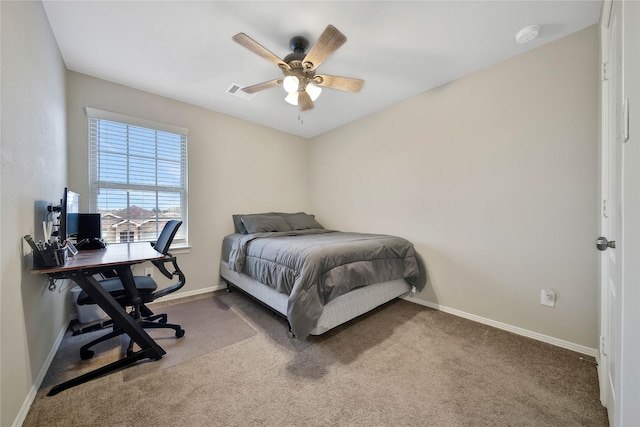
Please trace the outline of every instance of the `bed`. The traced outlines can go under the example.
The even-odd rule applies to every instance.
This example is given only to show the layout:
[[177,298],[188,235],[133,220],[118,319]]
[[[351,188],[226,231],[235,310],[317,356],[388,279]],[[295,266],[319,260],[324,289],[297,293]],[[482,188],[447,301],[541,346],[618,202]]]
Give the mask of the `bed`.
[[393,299],[413,291],[423,289],[426,281],[424,266],[411,243],[405,239],[389,235],[346,232],[325,229],[314,217],[303,212],[293,213],[270,212],[262,214],[233,215],[235,232],[223,239],[220,274],[229,287],[240,289],[288,320],[290,333],[303,340],[309,335],[320,335]]

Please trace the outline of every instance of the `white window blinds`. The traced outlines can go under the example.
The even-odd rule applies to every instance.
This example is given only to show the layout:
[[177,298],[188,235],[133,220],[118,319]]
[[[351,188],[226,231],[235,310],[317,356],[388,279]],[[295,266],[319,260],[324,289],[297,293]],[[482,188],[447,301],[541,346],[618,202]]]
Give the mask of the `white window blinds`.
[[87,108],[89,120],[89,162],[91,211],[101,213],[103,239],[110,243],[121,243],[135,241],[155,241],[167,221],[175,218],[184,222],[174,240],[174,244],[187,244],[187,130],[180,128]]

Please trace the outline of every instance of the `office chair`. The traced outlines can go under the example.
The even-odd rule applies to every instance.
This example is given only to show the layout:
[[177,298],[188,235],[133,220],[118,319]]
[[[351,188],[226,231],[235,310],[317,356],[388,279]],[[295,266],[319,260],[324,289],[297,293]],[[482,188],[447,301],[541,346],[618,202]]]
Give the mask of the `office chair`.
[[[105,278],[99,282],[124,309],[131,307],[130,315],[144,328],[169,328],[174,329],[176,338],[184,336],[185,332],[179,325],[167,323],[167,314],[155,315],[145,304],[178,290],[184,286],[186,279],[179,267],[176,258],[169,253],[170,245],[183,221],[173,220],[167,222],[156,242],[150,244],[166,257],[151,262],[169,279],[178,275],[178,281],[169,287],[156,291],[158,287],[155,281],[149,276],[134,276],[138,297],[134,302],[125,292],[123,285],[118,277]],[[99,343],[123,334],[123,330],[113,323],[113,330],[80,348],[80,355],[82,359],[90,359],[95,354],[90,348]],[[83,290],[79,295],[77,301],[78,305],[96,304],[93,299]],[[131,339],[126,353],[130,355],[133,350],[133,341]],[[164,265],[171,262],[174,271],[170,272]]]

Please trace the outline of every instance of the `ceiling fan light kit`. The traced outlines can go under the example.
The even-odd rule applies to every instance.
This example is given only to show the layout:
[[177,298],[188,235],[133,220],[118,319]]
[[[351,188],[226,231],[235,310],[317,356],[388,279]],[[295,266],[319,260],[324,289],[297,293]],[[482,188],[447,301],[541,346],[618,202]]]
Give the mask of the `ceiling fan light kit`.
[[[322,90],[321,88],[311,83],[306,84],[305,92],[308,94],[312,101],[316,101],[320,94]],[[290,93],[285,97],[285,101],[290,104],[296,106],[298,105],[298,93],[299,92],[295,91]]]
[[293,92],[295,93],[290,93],[285,97],[285,101],[291,105],[297,106],[298,104],[298,96],[297,92]]
[[318,98],[322,91],[322,88],[313,84],[313,83],[309,82],[306,86],[305,90],[309,95],[310,96],[312,101],[314,101]]
[[282,84],[288,94],[285,101],[293,105],[298,105],[301,111],[311,110],[314,106],[313,102],[319,97],[323,86],[349,92],[359,92],[363,85],[364,80],[345,77],[315,74],[317,67],[321,64],[334,52],[347,41],[346,37],[332,25],[328,25],[317,41],[307,53],[309,43],[306,38],[299,36],[293,37],[290,41],[290,48],[294,51],[282,59],[271,52],[243,33],[236,34],[232,39],[236,42],[279,67],[285,77],[250,86],[242,89],[245,93],[253,93]]
[[287,76],[283,79],[283,87],[287,93],[291,94],[294,93],[298,92],[300,84],[300,80],[295,76],[291,75]]

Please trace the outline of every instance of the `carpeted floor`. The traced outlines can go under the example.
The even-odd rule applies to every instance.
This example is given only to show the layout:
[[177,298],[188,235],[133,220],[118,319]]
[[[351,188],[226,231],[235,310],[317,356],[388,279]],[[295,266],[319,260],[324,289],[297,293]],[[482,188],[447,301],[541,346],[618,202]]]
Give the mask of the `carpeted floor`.
[[[314,425],[386,426],[607,426],[607,414],[599,402],[596,366],[581,359],[579,354],[401,300],[397,300],[321,336],[303,341],[288,339],[285,321],[239,293],[220,291],[213,296],[246,321],[256,334],[176,365],[124,381],[122,373],[114,373],[49,397],[45,395],[51,384],[42,385],[23,426],[213,426],[275,426]],[[66,337],[52,366],[49,375],[60,375],[78,362],[76,337]],[[178,309],[171,314],[170,321],[181,322]]]
[[[143,375],[155,372],[195,358],[255,335],[256,331],[218,298],[200,298],[187,301],[179,301],[171,305],[160,305],[156,312],[168,314],[169,323],[178,322],[184,330],[188,331],[182,338],[176,339],[174,329],[147,329],[148,334],[167,352],[163,358],[157,361],[145,359],[116,374],[122,376],[124,381],[129,381]],[[81,346],[109,332],[110,328],[74,336],[70,327],[41,387],[48,390],[54,385],[70,379],[124,357],[129,341],[127,334],[92,347],[95,354],[91,360],[81,360],[78,355]],[[140,349],[136,344],[134,350]]]

